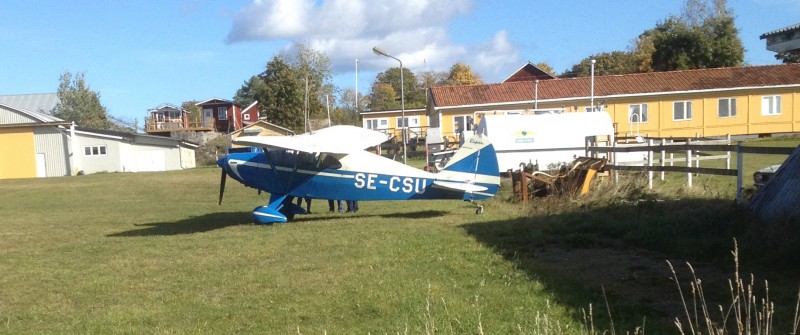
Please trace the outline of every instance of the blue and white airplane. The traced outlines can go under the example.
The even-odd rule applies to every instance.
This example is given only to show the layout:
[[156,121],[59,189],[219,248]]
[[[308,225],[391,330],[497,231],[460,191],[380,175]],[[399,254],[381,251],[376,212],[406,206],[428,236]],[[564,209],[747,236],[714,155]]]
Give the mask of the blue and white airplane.
[[[468,139],[439,173],[432,173],[411,167],[364,150],[387,141],[386,135],[377,131],[351,126],[334,126],[295,136],[247,136],[232,140],[235,144],[259,148],[256,152],[230,153],[216,162],[222,169],[219,200],[221,205],[227,175],[247,186],[270,194],[269,204],[253,209],[253,218],[259,225],[290,221],[297,214],[306,214],[306,210],[290,201],[295,197],[304,197],[320,199],[357,200],[407,200],[440,199],[480,200],[494,196],[499,188],[500,181],[498,161],[493,147],[486,136],[476,135]],[[477,212],[482,213],[480,205]]]

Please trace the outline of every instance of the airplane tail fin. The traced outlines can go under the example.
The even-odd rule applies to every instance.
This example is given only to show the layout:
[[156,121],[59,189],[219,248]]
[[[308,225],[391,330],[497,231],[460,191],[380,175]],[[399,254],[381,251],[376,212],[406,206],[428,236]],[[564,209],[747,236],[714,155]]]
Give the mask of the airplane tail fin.
[[465,195],[465,200],[481,199],[493,196],[497,191],[500,184],[499,167],[495,150],[488,137],[481,135],[474,135],[466,140],[459,150],[450,159],[439,174],[444,179],[451,181],[464,182],[471,185],[478,186],[483,190],[478,191],[475,187],[464,187]]

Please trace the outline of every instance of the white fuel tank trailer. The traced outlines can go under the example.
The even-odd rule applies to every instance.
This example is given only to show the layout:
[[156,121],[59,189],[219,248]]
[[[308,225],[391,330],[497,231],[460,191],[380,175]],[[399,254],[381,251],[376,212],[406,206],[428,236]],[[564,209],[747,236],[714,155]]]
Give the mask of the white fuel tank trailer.
[[572,162],[575,157],[585,156],[586,137],[607,136],[609,140],[613,140],[614,131],[611,117],[605,112],[573,112],[569,113],[534,115],[487,115],[482,117],[475,132],[488,136],[494,146],[501,172],[519,169],[521,164],[538,163],[540,169],[545,170],[560,164]]

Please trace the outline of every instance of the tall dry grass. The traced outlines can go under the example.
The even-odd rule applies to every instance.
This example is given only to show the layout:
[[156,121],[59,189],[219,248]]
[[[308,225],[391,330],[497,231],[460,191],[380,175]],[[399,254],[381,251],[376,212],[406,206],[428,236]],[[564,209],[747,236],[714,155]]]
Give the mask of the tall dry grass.
[[[702,279],[698,278],[691,264],[686,264],[692,279],[688,283],[690,291],[688,297],[684,293],[676,271],[671,262],[666,261],[672,274],[684,308],[684,315],[675,319],[674,323],[681,334],[688,334],[697,335],[701,334],[720,335],[728,334],[753,335],[767,335],[783,333],[775,328],[775,304],[770,298],[768,281],[763,280],[763,290],[760,290],[753,274],[747,280],[740,275],[738,243],[734,239],[734,248],[731,253],[735,264],[734,277],[728,281],[729,286],[730,302],[726,305],[709,306],[704,292]],[[800,323],[800,291],[797,297],[797,302],[793,319],[786,329],[791,329],[790,334],[797,334],[797,330]]]

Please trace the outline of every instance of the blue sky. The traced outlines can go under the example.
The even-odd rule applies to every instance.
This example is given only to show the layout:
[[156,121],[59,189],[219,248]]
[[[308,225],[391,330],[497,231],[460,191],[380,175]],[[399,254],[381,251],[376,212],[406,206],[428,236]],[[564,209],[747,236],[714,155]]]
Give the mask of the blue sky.
[[[296,41],[305,41],[312,47],[325,53],[332,59],[335,84],[343,89],[355,87],[355,58],[359,59],[358,86],[360,92],[367,93],[376,73],[397,65],[397,61],[372,54],[372,46],[378,46],[397,57],[412,71],[445,71],[458,60],[466,63],[487,82],[499,82],[528,61],[548,63],[558,74],[591,54],[626,49],[637,35],[669,16],[679,14],[684,0],[647,1],[617,0],[315,0],[140,0],[72,1],[10,0],[1,7],[0,34],[0,95],[56,92],[61,72],[83,72],[91,88],[101,94],[101,103],[115,116],[141,122],[148,109],[163,103],[179,104],[189,100],[203,100],[215,97],[230,99],[246,79],[262,71],[274,54]],[[800,22],[800,0],[728,0],[746,50],[745,59],[749,65],[778,64],[758,35]]]

